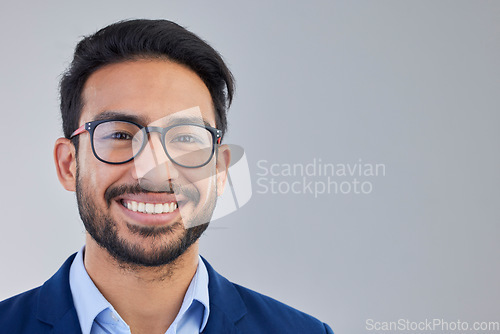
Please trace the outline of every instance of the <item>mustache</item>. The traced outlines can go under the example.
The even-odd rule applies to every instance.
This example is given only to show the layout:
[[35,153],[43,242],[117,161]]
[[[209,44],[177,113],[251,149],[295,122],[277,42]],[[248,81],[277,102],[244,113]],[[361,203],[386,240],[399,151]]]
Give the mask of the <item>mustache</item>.
[[162,193],[179,195],[181,194],[189,200],[198,203],[200,199],[200,193],[196,189],[171,183],[169,183],[169,188],[161,191],[152,191],[144,189],[139,183],[134,184],[125,184],[108,188],[105,192],[104,197],[109,208],[113,199],[120,196],[127,194],[137,194],[158,193]]

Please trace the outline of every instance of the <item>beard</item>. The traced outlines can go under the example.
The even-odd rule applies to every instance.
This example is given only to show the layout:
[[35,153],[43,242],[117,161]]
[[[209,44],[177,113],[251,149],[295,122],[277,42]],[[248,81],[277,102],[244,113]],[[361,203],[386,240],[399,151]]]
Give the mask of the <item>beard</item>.
[[[204,208],[185,225],[191,227],[185,228],[183,222],[177,221],[165,226],[140,226],[126,222],[126,228],[130,233],[140,237],[142,242],[134,243],[120,235],[118,224],[106,211],[99,209],[91,190],[84,186],[85,182],[81,180],[78,165],[76,171],[76,193],[79,212],[86,230],[99,246],[106,250],[122,267],[133,269],[144,267],[156,267],[173,263],[192,245],[196,242],[207,228],[215,207],[217,196],[212,193]],[[133,185],[123,185],[108,188],[105,193],[106,204],[109,211],[113,198],[125,194],[148,193],[138,184]],[[180,187],[170,187],[176,189],[176,194],[182,193],[196,205],[199,203],[200,195],[195,189]]]

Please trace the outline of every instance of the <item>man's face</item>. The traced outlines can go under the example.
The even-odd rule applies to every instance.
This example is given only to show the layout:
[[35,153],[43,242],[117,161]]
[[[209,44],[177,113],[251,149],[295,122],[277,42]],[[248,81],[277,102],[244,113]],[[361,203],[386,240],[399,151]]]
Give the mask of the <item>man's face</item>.
[[[161,145],[158,133],[151,133],[147,148],[132,161],[124,164],[114,165],[103,163],[94,157],[90,142],[90,134],[86,132],[79,136],[76,189],[80,214],[89,235],[123,265],[156,266],[172,262],[196,241],[207,226],[213,211],[218,193],[222,192],[224,182],[216,176],[218,158],[214,156],[207,165],[194,169],[182,167],[172,163],[166,156]],[[126,118],[132,117],[143,126],[153,125],[163,127],[168,126],[168,121],[180,116],[187,110],[188,116],[195,116],[215,128],[215,116],[210,93],[201,79],[192,71],[181,65],[163,60],[138,60],[108,65],[94,72],[87,80],[82,95],[84,104],[79,124],[105,117],[113,113],[113,119],[119,114]],[[170,213],[151,213],[149,209],[158,205],[179,207]],[[145,212],[135,211],[134,202],[140,207],[145,206]]]

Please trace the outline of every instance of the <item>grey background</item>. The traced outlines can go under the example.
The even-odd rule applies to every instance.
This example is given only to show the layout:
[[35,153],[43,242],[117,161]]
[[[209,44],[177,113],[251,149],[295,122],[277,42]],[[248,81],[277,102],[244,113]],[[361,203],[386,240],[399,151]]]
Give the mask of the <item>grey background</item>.
[[[313,315],[330,324],[336,333],[365,333],[365,319],[380,321],[443,319],[449,321],[500,321],[499,216],[499,65],[500,1],[323,1],[299,2],[277,1],[90,1],[79,2],[57,1],[1,2],[0,20],[1,61],[0,68],[2,211],[0,239],[0,300],[41,284],[83,243],[83,227],[78,216],[75,195],[64,191],[57,181],[52,158],[53,143],[60,134],[57,86],[60,74],[69,63],[76,41],[105,25],[124,18],[169,18],[207,39],[225,57],[237,80],[237,94],[229,115],[228,142],[241,145],[246,151],[255,191],[249,203],[236,212],[215,222],[201,241],[202,254],[228,279],[268,295]],[[374,190],[368,195],[342,194],[257,194],[257,161],[266,159],[270,163],[311,163],[315,158],[330,163],[385,163],[387,175],[370,179]]]

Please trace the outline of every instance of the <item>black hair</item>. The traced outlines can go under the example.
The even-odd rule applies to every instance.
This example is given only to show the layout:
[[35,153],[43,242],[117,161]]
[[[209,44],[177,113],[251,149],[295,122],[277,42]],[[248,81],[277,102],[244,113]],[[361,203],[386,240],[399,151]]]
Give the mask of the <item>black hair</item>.
[[[186,66],[192,70],[200,77],[207,87],[211,95],[215,111],[216,125],[224,134],[227,128],[227,122],[226,113],[232,101],[234,92],[234,78],[218,52],[196,35],[176,23],[166,20],[135,19],[116,22],[98,31],[94,34],[83,38],[76,46],[73,59],[68,69],[64,72],[60,82],[60,105],[64,135],[67,139],[79,125],[79,120],[83,106],[82,95],[83,88],[89,76],[100,68],[106,65],[130,60],[156,58],[169,60]],[[77,147],[78,141],[74,142]]]

